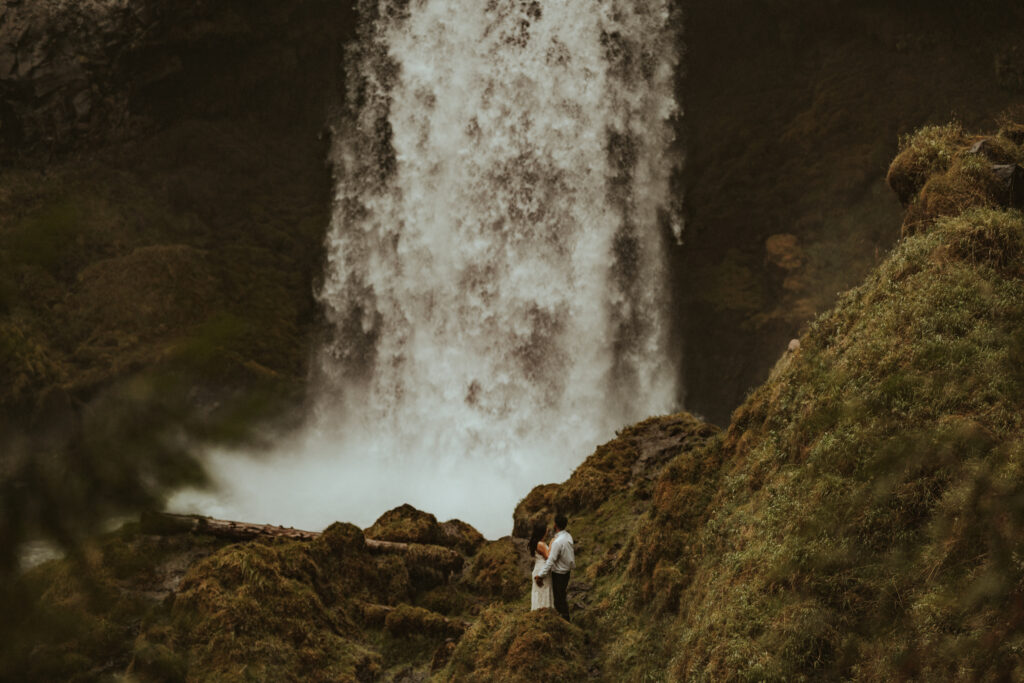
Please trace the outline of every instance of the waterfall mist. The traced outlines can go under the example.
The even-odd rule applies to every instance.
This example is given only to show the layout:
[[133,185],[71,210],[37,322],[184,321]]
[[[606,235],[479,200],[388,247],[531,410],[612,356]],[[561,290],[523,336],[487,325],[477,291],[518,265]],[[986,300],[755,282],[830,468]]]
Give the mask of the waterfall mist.
[[668,346],[667,281],[662,247],[666,233],[681,231],[669,184],[674,166],[676,23],[665,0],[489,0],[471,4],[453,0],[361,1],[361,38],[347,50],[347,113],[333,123],[337,195],[327,245],[328,263],[320,298],[335,335],[322,351],[320,399],[305,431],[279,446],[278,454],[258,460],[235,453],[212,453],[208,463],[218,491],[179,493],[171,503],[173,509],[318,529],[339,518],[366,526],[387,509],[407,502],[445,519],[458,516],[493,538],[510,532],[512,507],[535,485],[560,480],[621,425],[675,408],[677,368]]

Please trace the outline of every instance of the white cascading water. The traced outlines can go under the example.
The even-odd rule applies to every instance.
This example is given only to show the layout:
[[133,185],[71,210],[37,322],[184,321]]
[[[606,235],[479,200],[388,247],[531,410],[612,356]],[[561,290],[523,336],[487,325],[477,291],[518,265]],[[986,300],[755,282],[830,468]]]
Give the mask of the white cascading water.
[[679,236],[669,183],[678,155],[674,153],[676,34],[668,0],[363,0],[360,39],[348,51],[348,115],[334,124],[337,197],[328,242],[328,267],[320,298],[337,333],[322,355],[324,389],[316,415],[302,436],[281,446],[279,455],[258,460],[225,453],[211,455],[210,469],[218,491],[178,493],[171,508],[318,529],[338,518],[366,526],[388,508],[407,502],[445,519],[458,516],[493,538],[510,532],[512,507],[536,484],[562,480],[601,442],[622,425],[674,408],[677,372],[668,346],[664,238],[671,229]]

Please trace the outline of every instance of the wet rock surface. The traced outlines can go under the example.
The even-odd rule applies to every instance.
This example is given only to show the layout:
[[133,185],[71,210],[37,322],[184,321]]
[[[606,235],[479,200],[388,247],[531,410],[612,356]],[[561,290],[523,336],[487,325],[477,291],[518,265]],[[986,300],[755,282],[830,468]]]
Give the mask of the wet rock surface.
[[0,140],[4,156],[23,155],[28,151],[52,153],[138,135],[180,115],[230,116],[265,108],[288,109],[296,98],[307,105],[323,97],[323,92],[309,92],[326,74],[333,79],[341,37],[351,24],[349,3],[330,0],[308,0],[286,3],[228,1],[181,4],[162,0],[44,0],[28,2],[8,2],[0,11]]

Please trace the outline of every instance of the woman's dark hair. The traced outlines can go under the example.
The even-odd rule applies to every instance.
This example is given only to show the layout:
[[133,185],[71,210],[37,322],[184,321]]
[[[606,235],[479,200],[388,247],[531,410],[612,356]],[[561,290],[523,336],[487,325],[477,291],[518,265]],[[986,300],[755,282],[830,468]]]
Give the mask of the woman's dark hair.
[[539,543],[543,538],[546,532],[546,528],[543,526],[534,526],[530,539],[528,542],[528,549],[531,557],[537,553],[537,547]]

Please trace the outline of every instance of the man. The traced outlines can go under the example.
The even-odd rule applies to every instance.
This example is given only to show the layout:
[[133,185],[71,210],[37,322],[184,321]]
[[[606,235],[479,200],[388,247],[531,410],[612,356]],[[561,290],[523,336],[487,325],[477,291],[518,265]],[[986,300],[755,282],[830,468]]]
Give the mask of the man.
[[560,513],[555,515],[554,522],[555,535],[552,541],[548,558],[544,566],[535,579],[538,586],[543,586],[544,579],[550,572],[552,580],[554,603],[555,608],[565,620],[569,622],[569,611],[567,597],[567,589],[571,570],[575,568],[574,549],[574,543],[573,539],[567,530],[567,517]]

